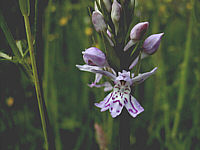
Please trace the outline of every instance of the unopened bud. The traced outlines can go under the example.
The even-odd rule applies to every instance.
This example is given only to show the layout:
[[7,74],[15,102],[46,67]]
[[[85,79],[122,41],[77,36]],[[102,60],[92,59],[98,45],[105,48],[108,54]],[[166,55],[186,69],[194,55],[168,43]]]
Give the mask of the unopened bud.
[[[155,53],[157,50],[160,44],[161,39],[164,33],[159,33],[161,34],[154,34],[150,36],[144,41],[143,46],[143,50],[141,54],[141,59],[143,59]],[[129,69],[131,69],[138,63],[139,57],[140,56],[137,56],[134,61],[133,61],[129,67]]]
[[161,34],[154,34],[150,36],[144,41],[143,45],[143,49],[144,53],[149,54],[147,55],[151,55],[156,52],[160,44],[161,39],[164,33],[159,33]]
[[104,20],[104,18],[99,12],[95,11],[94,11],[92,15],[92,22],[96,31],[98,32],[105,31],[107,28],[107,26]]
[[146,32],[148,28],[149,24],[148,22],[143,22],[136,24],[132,29],[130,35],[130,39],[133,40],[141,40]]
[[135,44],[140,40],[142,39],[148,28],[149,24],[148,22],[143,22],[136,24],[132,29],[130,35],[130,40],[124,48],[124,51],[128,50],[129,48]]
[[83,58],[86,64],[94,66],[104,67],[107,63],[105,54],[100,50],[98,48],[94,47],[91,47],[82,52],[83,56]]
[[117,34],[119,26],[119,23],[121,11],[121,5],[116,1],[118,0],[114,0],[113,5],[112,3],[111,17],[112,20],[115,27],[115,34]]

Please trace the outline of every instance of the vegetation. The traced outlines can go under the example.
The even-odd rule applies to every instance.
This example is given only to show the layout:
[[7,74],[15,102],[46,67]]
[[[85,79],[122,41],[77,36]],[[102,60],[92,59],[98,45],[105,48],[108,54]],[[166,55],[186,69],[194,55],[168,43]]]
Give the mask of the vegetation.
[[[74,65],[83,63],[81,51],[89,47],[94,46],[100,49],[104,47],[91,22],[90,11],[93,9],[94,1],[90,0],[86,0],[34,1],[30,1],[30,15],[25,11],[25,15],[21,13],[20,9],[27,9],[19,6],[18,1],[10,1],[2,0],[0,3],[0,78],[0,149],[5,150],[19,150],[23,149],[32,150],[40,150],[47,149],[44,128],[46,131],[46,141],[48,141],[48,149],[65,150],[96,150],[100,149],[117,150],[119,142],[117,137],[119,128],[117,118],[113,119],[108,112],[101,113],[98,108],[94,107],[94,102],[100,102],[108,93],[103,92],[103,89],[90,88],[86,85],[94,80],[94,75],[86,72],[80,72]],[[149,68],[158,67],[156,74],[145,82],[136,87],[134,95],[144,108],[144,112],[130,120],[130,141],[131,149],[140,150],[154,149],[163,150],[198,150],[200,147],[199,139],[200,141],[200,92],[200,49],[199,45],[200,33],[200,2],[197,0],[178,0],[174,1],[170,0],[143,0],[136,1],[136,5],[133,26],[139,22],[147,20],[150,24],[148,31],[145,35],[145,38],[151,34],[163,32],[165,33],[158,51],[152,56],[143,60],[140,70],[143,72],[149,71]],[[35,57],[42,97],[40,101],[41,108],[38,107],[37,94],[35,90],[35,85],[39,86],[38,82],[34,84],[33,71],[31,65],[33,62],[30,56],[30,43],[32,43]],[[27,39],[26,25],[23,18],[27,21],[26,14],[30,21],[31,35],[28,30],[29,35]],[[41,119],[41,110],[45,117]],[[25,1],[20,0],[22,4]]]

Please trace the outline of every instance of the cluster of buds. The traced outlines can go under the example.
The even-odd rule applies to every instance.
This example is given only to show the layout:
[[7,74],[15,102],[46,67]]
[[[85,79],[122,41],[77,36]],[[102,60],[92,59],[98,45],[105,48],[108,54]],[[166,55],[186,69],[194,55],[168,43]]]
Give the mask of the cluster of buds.
[[[103,111],[109,110],[113,118],[117,117],[121,112],[124,106],[132,117],[135,117],[139,114],[144,111],[143,107],[139,103],[131,94],[131,88],[136,85],[141,83],[145,80],[150,76],[156,72],[157,67],[148,72],[140,74],[138,68],[140,67],[133,67],[137,65],[139,66],[142,60],[142,59],[155,53],[159,47],[160,43],[163,33],[155,34],[151,35],[145,39],[144,38],[146,31],[148,30],[149,24],[148,22],[142,22],[137,24],[131,28],[132,20],[129,18],[133,18],[134,2],[125,0],[118,1],[113,0],[112,4],[110,0],[96,0],[95,3],[95,9],[92,13],[92,22],[96,31],[97,31],[103,40],[105,46],[105,50],[103,51],[95,47],[91,47],[82,52],[84,60],[86,64],[82,65],[76,65],[80,70],[95,73],[96,77],[94,82],[88,85],[91,87],[104,87],[104,92],[111,91],[100,103],[95,103],[95,106],[99,107]],[[106,82],[99,84],[101,79],[106,76]],[[129,36],[129,39],[124,38]]]

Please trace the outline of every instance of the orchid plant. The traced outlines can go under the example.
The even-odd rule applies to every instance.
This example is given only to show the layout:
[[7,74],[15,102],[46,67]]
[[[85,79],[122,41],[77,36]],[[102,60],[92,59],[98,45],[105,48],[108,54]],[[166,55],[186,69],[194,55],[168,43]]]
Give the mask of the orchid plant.
[[[82,71],[91,72],[95,74],[95,79],[93,83],[89,84],[90,87],[98,87],[96,88],[104,87],[104,92],[111,91],[104,99],[104,100],[98,103],[94,104],[101,109],[101,112],[109,110],[113,118],[119,116],[124,106],[132,117],[135,117],[139,114],[145,110],[139,103],[132,95],[131,89],[135,86],[141,83],[156,72],[157,66],[149,72],[138,74],[142,58],[143,59],[155,53],[159,47],[160,43],[163,33],[155,34],[152,35],[143,40],[145,34],[148,29],[149,23],[147,22],[142,22],[137,24],[131,29],[132,20],[131,19],[134,11],[134,2],[132,1],[120,0],[122,1],[113,0],[113,3],[109,0],[100,0],[95,2],[95,9],[92,13],[92,22],[96,31],[98,32],[104,42],[105,48],[104,52],[99,49],[95,47],[91,47],[82,52],[83,56],[83,59],[86,64],[82,65],[75,65]],[[101,84],[100,85],[100,81],[105,75],[107,81]],[[128,33],[130,39],[125,38]],[[131,30],[129,34],[129,27]],[[135,65],[135,72],[133,72]]]

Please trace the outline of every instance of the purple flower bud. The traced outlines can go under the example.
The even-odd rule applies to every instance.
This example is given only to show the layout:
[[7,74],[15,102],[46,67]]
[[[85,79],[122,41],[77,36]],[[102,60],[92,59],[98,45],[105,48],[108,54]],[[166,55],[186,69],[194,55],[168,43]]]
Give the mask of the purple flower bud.
[[132,29],[130,35],[130,39],[133,40],[141,40],[146,32],[148,28],[149,24],[148,22],[143,22],[136,24]]
[[126,45],[124,48],[124,51],[126,51],[132,46],[138,42],[138,41],[142,39],[148,28],[149,24],[148,22],[143,22],[136,24],[132,29],[130,35],[130,40]]
[[120,18],[121,10],[121,5],[116,1],[118,0],[114,0],[113,5],[112,3],[111,17],[112,21],[114,22],[118,22]]
[[114,0],[113,5],[112,3],[111,17],[113,23],[115,27],[115,34],[117,35],[119,27],[119,23],[121,11],[121,5],[116,1],[118,0]]
[[106,66],[107,63],[105,54],[100,50],[98,48],[94,47],[91,47],[82,52],[83,56],[83,58],[86,64],[93,66],[97,66],[102,67]]
[[104,20],[104,18],[99,12],[95,11],[94,11],[92,15],[92,22],[94,26],[96,31],[99,32],[103,31],[107,29],[107,26]]
[[161,39],[164,33],[159,33],[161,34],[154,34],[150,36],[144,41],[143,46],[144,53],[149,54],[147,55],[151,55],[156,52],[160,44]]

